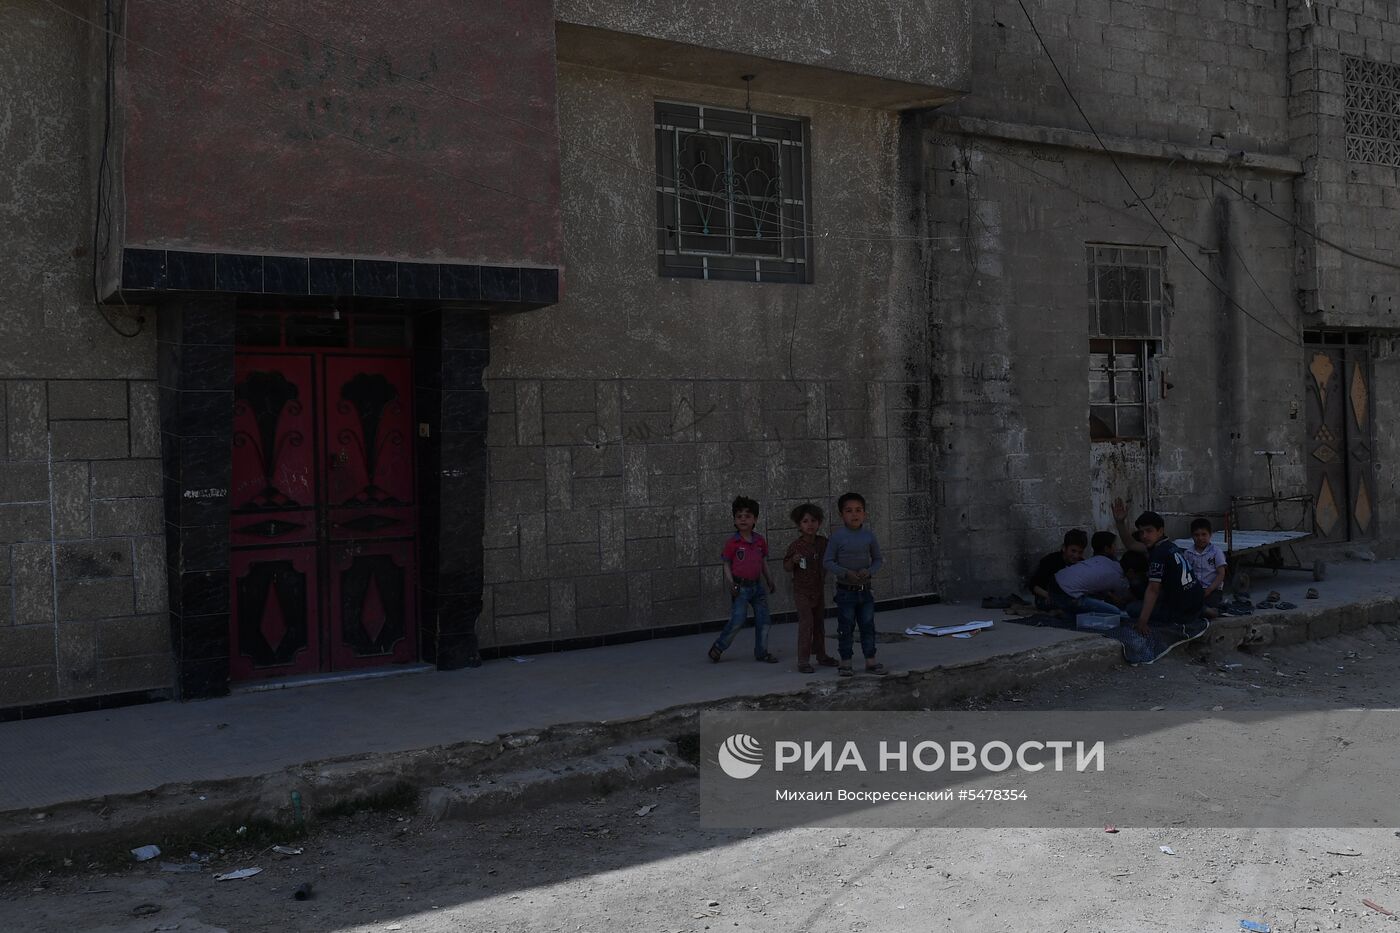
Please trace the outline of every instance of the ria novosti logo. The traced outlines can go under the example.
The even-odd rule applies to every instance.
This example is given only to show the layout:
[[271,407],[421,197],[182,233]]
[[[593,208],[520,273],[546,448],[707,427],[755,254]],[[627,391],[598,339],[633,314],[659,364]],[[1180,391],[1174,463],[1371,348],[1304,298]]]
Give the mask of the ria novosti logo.
[[763,751],[761,743],[750,735],[743,733],[737,733],[732,735],[721,744],[717,756],[719,765],[726,775],[735,779],[746,779],[752,777],[761,769],[763,760]]

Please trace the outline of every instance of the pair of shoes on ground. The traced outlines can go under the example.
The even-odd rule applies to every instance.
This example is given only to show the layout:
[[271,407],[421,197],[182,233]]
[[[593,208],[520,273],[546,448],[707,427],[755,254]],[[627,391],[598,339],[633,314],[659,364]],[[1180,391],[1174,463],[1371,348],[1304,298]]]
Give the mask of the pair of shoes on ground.
[[[722,651],[712,644],[708,651],[708,658],[714,663],[718,663],[722,657]],[[755,659],[762,663],[779,663],[779,658],[771,653],[767,653],[764,655]]]
[[[833,667],[837,666],[839,662],[836,658],[828,656],[817,657],[817,664],[824,667]],[[800,673],[807,674],[815,673],[815,669],[810,661],[804,661],[796,668]]]
[[1286,610],[1297,608],[1296,604],[1283,600],[1279,591],[1273,591],[1268,594],[1267,598],[1255,605],[1257,609],[1271,609]]
[[1220,610],[1223,615],[1236,616],[1252,615],[1255,606],[1246,594],[1236,595],[1229,603],[1222,603]]
[[[864,668],[864,672],[870,674],[878,676],[883,676],[889,673],[888,669],[881,663],[878,662],[872,665],[868,665]],[[838,667],[837,672],[839,677],[853,677],[855,672],[852,665],[848,663],[841,663]]]

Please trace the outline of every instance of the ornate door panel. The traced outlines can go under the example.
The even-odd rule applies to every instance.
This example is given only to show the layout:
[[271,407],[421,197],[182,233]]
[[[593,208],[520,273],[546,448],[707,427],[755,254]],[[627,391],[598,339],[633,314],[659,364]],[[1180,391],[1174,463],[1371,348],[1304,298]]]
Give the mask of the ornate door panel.
[[317,590],[318,562],[313,360],[312,356],[240,355],[236,358],[231,504],[232,616],[231,676],[236,679],[304,673],[319,670],[320,660]]
[[416,650],[413,549],[411,541],[367,541],[363,542],[338,542],[331,545],[329,613],[332,663],[335,670],[414,660]]
[[316,672],[319,668],[320,648],[318,613],[319,550],[314,542],[303,547],[237,550],[231,552],[233,642],[231,647],[230,676],[235,680]]
[[[231,677],[240,680],[413,661],[417,656],[416,595],[416,506],[413,456],[412,371],[407,349],[370,354],[354,348],[353,329],[343,345],[306,347],[329,339],[318,330],[308,338],[299,317],[287,317],[285,326],[274,324],[266,347],[237,353],[231,520]],[[332,317],[323,329],[338,339],[344,330]]]
[[1376,532],[1376,520],[1371,392],[1371,371],[1369,355],[1364,347],[1347,347],[1347,458],[1349,501],[1349,516],[1353,539],[1373,537]]
[[1376,523],[1373,466],[1369,351],[1363,335],[1323,333],[1306,346],[1308,457],[1309,483],[1314,502],[1314,525],[1318,538],[1324,541],[1343,541],[1372,536]]
[[329,629],[332,667],[342,668],[412,659],[416,644],[413,590],[415,509],[412,453],[411,372],[408,358],[328,355],[325,359],[325,483],[330,557]]

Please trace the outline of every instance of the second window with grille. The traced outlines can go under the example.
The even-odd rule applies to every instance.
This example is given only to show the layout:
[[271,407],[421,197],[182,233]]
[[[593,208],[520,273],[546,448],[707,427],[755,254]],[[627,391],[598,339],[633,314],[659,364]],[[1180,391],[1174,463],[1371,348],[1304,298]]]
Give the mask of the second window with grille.
[[1142,439],[1148,436],[1151,413],[1152,360],[1162,335],[1164,302],[1164,250],[1156,247],[1090,244],[1086,246],[1087,293],[1090,335],[1089,380],[1089,422],[1092,441]]

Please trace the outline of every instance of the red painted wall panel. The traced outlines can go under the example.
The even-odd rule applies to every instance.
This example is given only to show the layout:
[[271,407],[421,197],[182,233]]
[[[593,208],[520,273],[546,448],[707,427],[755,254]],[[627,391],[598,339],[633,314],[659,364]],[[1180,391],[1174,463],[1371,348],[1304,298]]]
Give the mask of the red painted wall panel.
[[129,0],[122,94],[125,121],[124,166],[127,246],[559,266],[561,246],[554,34],[551,0],[417,0],[407,3],[318,0]]

